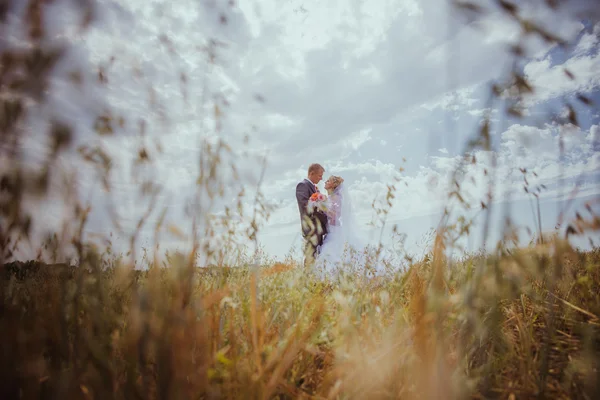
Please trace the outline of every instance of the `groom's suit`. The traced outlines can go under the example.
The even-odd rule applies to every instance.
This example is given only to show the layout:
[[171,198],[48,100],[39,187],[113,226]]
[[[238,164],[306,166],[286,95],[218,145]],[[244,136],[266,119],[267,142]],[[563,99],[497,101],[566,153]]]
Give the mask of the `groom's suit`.
[[306,243],[305,252],[306,259],[310,254],[314,260],[318,247],[323,244],[323,240],[328,231],[327,220],[326,214],[319,210],[314,210],[310,215],[307,211],[307,206],[310,196],[318,191],[315,185],[307,179],[306,179],[296,185],[296,196],[301,219],[302,233]]

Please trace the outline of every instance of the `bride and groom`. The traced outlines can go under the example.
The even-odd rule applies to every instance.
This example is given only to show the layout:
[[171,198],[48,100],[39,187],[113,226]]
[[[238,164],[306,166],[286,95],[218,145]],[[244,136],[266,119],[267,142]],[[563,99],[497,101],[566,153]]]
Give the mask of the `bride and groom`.
[[309,165],[307,178],[297,184],[296,189],[296,197],[301,219],[302,233],[305,243],[304,251],[305,259],[305,266],[315,264],[327,268],[348,261],[345,257],[349,255],[348,250],[356,251],[360,257],[366,246],[359,237],[357,228],[352,210],[351,200],[343,179],[338,176],[331,176],[326,180],[325,185],[327,196],[320,194],[317,184],[322,180],[325,170],[319,163]]

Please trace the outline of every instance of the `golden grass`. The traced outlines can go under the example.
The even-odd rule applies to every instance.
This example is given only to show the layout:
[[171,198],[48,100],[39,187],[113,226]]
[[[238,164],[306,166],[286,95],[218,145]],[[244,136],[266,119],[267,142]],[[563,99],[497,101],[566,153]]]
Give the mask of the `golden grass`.
[[[429,259],[411,266],[408,272],[374,282],[349,276],[334,283],[316,279],[297,265],[278,263],[253,270],[245,267],[207,271],[193,268],[182,258],[174,258],[174,266],[142,272],[123,267],[72,269],[61,265],[43,266],[26,276],[15,275],[19,268],[5,269],[2,287],[2,398],[129,398],[152,399],[230,398],[409,399],[438,398],[533,398],[543,393],[547,398],[593,398],[598,392],[600,289],[600,250],[578,252],[558,241],[494,257],[466,259],[454,266],[434,251]],[[552,294],[547,290],[554,265],[550,254],[560,246],[565,255],[560,259],[561,274]],[[475,265],[485,271],[476,286],[470,268]]]

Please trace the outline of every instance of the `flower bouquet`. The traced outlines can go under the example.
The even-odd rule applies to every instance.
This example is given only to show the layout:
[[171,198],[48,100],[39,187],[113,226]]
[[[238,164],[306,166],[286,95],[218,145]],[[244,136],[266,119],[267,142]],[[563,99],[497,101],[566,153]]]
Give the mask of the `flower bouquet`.
[[325,212],[327,211],[327,196],[319,192],[312,194],[311,197],[310,196],[307,206],[309,214],[313,212],[316,209]]

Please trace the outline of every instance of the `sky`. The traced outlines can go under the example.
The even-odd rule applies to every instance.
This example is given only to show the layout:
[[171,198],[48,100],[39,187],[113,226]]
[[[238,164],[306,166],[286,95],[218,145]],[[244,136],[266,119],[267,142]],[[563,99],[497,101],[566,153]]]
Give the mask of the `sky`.
[[[530,189],[545,185],[540,195],[544,231],[556,228],[557,212],[569,197],[575,197],[569,216],[589,202],[597,201],[600,190],[600,114],[597,107],[589,107],[574,98],[577,91],[600,102],[600,16],[591,1],[567,1],[551,12],[542,0],[523,2],[521,13],[570,43],[564,50],[533,37],[523,43],[528,58],[517,66],[532,83],[535,92],[525,100],[524,118],[509,118],[501,112],[500,103],[488,104],[491,83],[505,79],[513,63],[509,48],[519,40],[518,26],[490,1],[476,1],[489,12],[479,18],[456,15],[443,0],[253,1],[102,1],[90,30],[82,35],[77,29],[78,16],[70,0],[47,4],[46,21],[51,36],[69,43],[71,50],[55,71],[48,107],[31,115],[32,133],[22,143],[33,164],[44,155],[43,119],[52,114],[76,126],[78,134],[72,150],[63,156],[62,163],[77,172],[78,191],[92,209],[86,230],[91,237],[112,235],[118,249],[123,250],[150,202],[149,196],[139,196],[140,185],[147,179],[160,187],[156,208],[140,231],[137,246],[151,246],[162,210],[166,221],[159,236],[160,248],[185,248],[189,243],[192,218],[184,212],[190,202],[219,215],[226,206],[235,206],[235,195],[245,188],[244,215],[252,215],[257,183],[273,209],[257,238],[268,254],[281,258],[301,243],[299,218],[294,186],[305,177],[309,163],[319,162],[326,168],[325,175],[342,175],[349,189],[358,221],[363,225],[365,240],[378,241],[380,229],[367,226],[373,219],[372,203],[384,200],[390,183],[397,188],[382,239],[392,249],[391,228],[396,224],[410,254],[419,254],[427,248],[428,232],[437,226],[445,206],[451,205],[453,219],[464,212],[474,214],[486,196],[491,175],[495,201],[491,215],[496,224],[503,220],[505,198],[516,223],[532,228],[531,196],[523,190],[524,180],[519,168],[526,169]],[[212,202],[205,193],[194,203],[201,138],[215,145],[222,139],[231,146],[231,153],[221,155],[223,165],[217,173],[224,183],[223,199]],[[449,196],[452,172],[489,111],[493,151],[475,150],[476,163],[466,166],[461,192],[474,208],[463,212]],[[77,146],[99,147],[112,157],[111,194],[105,192],[94,169],[79,160]],[[36,212],[45,220],[40,229],[56,229],[68,212],[61,204],[59,188],[55,200]],[[107,112],[123,121],[113,135],[101,136],[94,132],[94,117]],[[579,127],[550,122],[549,113],[564,118],[564,103],[571,102],[578,113]],[[481,217],[464,245],[473,250],[483,242]],[[153,165],[133,167],[141,146],[145,148]],[[85,83],[77,88],[68,83],[68,75],[77,68]],[[17,46],[20,33],[16,17],[12,22],[10,45]],[[564,139],[564,155],[559,155],[559,135]],[[500,238],[497,227],[486,245]],[[108,81],[98,84],[99,67]],[[239,221],[238,230],[248,226],[247,222]],[[564,71],[565,67],[575,76],[571,79]]]

